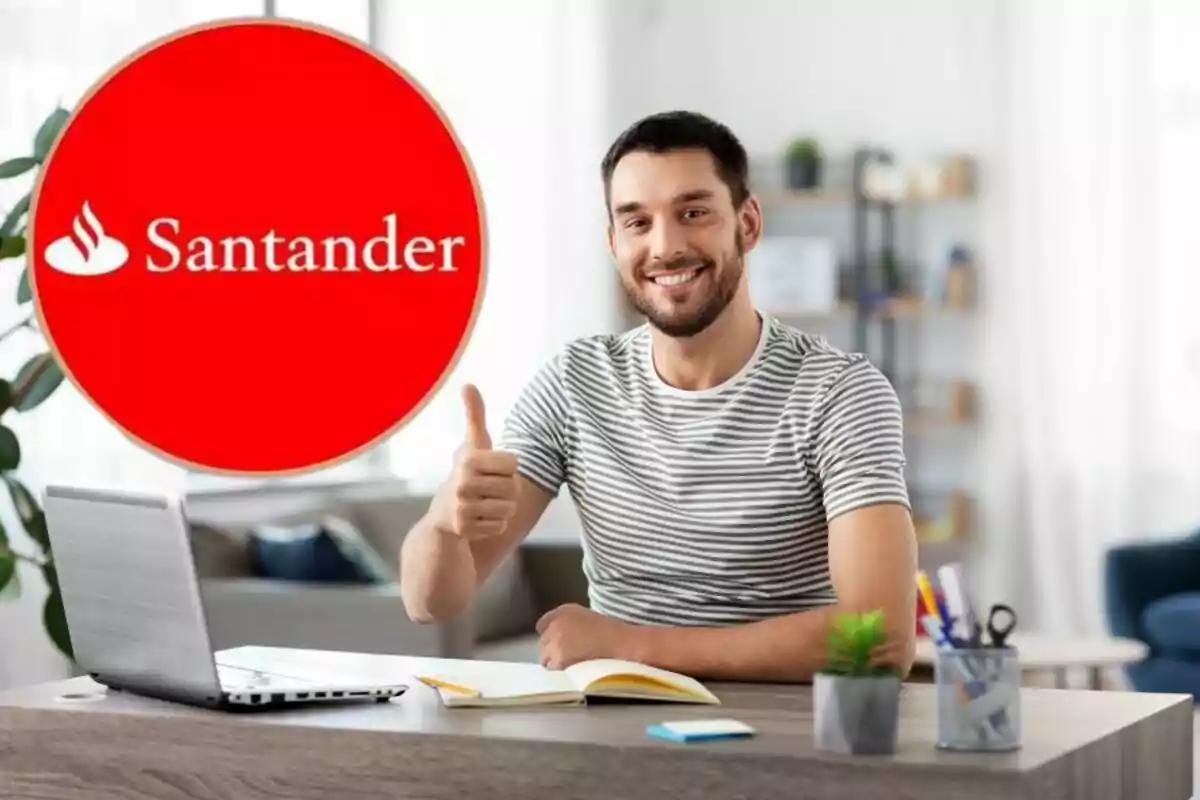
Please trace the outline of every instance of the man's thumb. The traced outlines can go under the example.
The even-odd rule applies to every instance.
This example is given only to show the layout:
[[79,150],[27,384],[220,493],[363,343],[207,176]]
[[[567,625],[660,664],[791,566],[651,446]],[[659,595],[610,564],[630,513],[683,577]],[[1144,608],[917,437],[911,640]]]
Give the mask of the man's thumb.
[[467,384],[463,390],[463,398],[467,413],[467,441],[470,446],[481,449],[492,449],[492,442],[487,430],[486,419],[483,399],[478,389],[472,384]]

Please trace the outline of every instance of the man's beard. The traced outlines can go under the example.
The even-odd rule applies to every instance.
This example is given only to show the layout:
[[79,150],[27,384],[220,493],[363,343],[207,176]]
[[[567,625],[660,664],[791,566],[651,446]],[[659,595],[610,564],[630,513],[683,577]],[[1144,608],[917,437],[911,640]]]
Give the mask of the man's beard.
[[716,282],[711,291],[697,310],[685,316],[670,312],[662,312],[646,297],[635,279],[622,281],[626,293],[632,305],[656,328],[665,334],[674,338],[685,338],[697,335],[709,327],[721,314],[735,296],[744,267],[744,250],[743,239],[739,230],[736,240],[734,253],[725,255],[719,267],[711,258],[703,258],[698,261],[693,256],[687,260],[701,267],[707,267]]

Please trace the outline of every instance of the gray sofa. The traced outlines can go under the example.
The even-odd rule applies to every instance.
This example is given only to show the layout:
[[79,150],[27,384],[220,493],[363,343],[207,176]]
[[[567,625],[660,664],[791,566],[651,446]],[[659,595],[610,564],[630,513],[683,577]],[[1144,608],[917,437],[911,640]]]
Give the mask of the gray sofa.
[[[581,570],[582,552],[572,534],[533,537],[508,558],[487,581],[468,613],[446,624],[420,625],[408,620],[395,579],[403,537],[429,506],[429,495],[410,493],[401,482],[380,482],[306,487],[267,487],[189,495],[186,506],[193,530],[193,545],[214,647],[220,649],[246,644],[411,655],[483,658],[510,661],[537,660],[537,639],[534,626],[539,615],[563,602],[586,602],[586,583]],[[321,521],[329,517],[344,521],[358,531],[393,580],[370,585],[333,585],[256,577],[244,538],[252,526],[263,524],[287,525]],[[570,516],[548,514],[547,525],[571,525]]]

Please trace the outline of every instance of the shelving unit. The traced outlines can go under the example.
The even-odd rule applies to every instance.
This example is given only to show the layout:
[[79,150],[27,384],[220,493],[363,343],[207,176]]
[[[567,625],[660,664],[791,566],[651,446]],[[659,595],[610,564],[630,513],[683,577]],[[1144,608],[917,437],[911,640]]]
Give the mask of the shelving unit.
[[918,284],[905,264],[922,263],[921,257],[903,256],[897,233],[901,211],[930,209],[951,202],[971,202],[974,192],[974,166],[969,160],[954,159],[951,166],[915,191],[918,181],[889,181],[886,176],[902,175],[890,150],[864,147],[853,152],[848,185],[795,190],[777,187],[757,193],[768,219],[767,235],[802,215],[823,219],[823,226],[801,233],[840,239],[839,270],[842,288],[835,306],[792,313],[790,309],[772,307],[771,297],[754,297],[763,308],[790,324],[819,333],[832,328],[850,336],[826,335],[835,345],[866,354],[894,385],[903,404],[911,473],[909,478],[924,566],[966,558],[961,548],[970,542],[974,526],[974,495],[968,481],[952,482],[970,472],[959,462],[949,466],[950,478],[931,482],[921,473],[922,459],[911,456],[931,440],[972,438],[980,404],[972,380],[959,373],[934,378],[917,368],[910,368],[901,357],[906,336],[926,323],[972,320],[971,300],[960,290],[947,302],[930,299],[939,295]]

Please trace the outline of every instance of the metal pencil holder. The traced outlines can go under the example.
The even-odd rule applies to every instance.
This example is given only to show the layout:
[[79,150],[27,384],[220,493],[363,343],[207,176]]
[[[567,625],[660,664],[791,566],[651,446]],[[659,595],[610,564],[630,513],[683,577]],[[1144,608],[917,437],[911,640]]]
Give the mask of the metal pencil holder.
[[1008,751],[1021,747],[1021,721],[1020,666],[1018,651],[1013,647],[985,648],[959,648],[938,652],[935,664],[935,675],[937,711],[937,745],[940,749],[966,751]]

